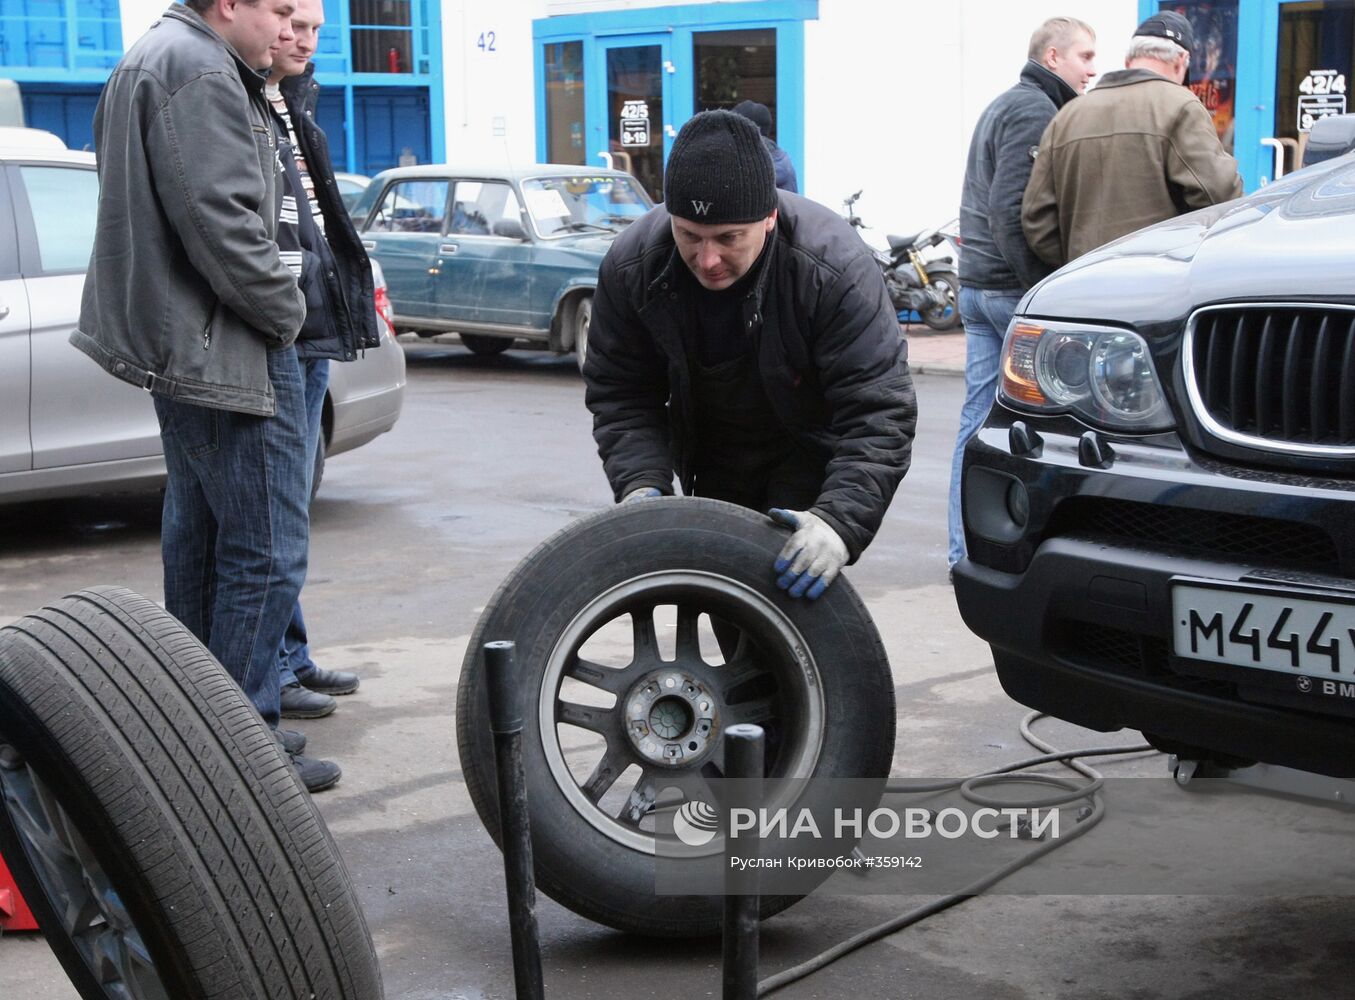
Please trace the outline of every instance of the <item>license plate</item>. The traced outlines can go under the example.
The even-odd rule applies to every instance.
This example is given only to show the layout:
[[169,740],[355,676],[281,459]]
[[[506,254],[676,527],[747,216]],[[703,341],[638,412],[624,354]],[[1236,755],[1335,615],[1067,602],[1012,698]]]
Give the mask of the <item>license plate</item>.
[[1217,584],[1203,585],[1177,583],[1172,588],[1174,652],[1179,657],[1323,679],[1355,678],[1355,598]]

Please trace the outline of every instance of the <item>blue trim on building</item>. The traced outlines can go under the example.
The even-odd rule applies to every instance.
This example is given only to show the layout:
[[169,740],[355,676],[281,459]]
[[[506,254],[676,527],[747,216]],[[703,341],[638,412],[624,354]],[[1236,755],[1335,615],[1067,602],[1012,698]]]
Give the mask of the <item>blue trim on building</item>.
[[446,163],[447,140],[445,112],[445,84],[442,71],[444,65],[443,50],[443,35],[441,15],[441,2],[432,5],[435,11],[430,15],[427,27],[429,68],[429,121],[430,163]]
[[[586,162],[600,166],[597,150],[607,148],[607,98],[605,50],[624,45],[663,44],[666,48],[663,58],[673,63],[677,70],[664,78],[664,119],[676,130],[696,112],[691,60],[694,34],[706,31],[772,29],[776,32],[777,64],[777,143],[790,154],[804,188],[804,21],[818,19],[818,0],[750,0],[730,3],[706,3],[564,15],[534,20],[533,25],[536,107],[536,145],[538,161],[548,158],[545,45],[574,41],[583,42]],[[664,132],[665,161],[673,138]]]
[[746,0],[746,2],[697,4],[607,11],[585,14],[563,15],[536,20],[533,24],[533,37],[536,42],[566,40],[587,35],[628,34],[670,30],[680,26],[709,31],[713,27],[745,27],[769,22],[815,20],[818,16],[818,0]]

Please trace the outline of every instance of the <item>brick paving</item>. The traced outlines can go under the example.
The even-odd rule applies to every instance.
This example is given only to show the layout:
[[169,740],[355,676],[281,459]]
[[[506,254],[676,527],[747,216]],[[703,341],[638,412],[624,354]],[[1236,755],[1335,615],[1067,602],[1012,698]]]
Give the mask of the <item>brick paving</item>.
[[963,328],[941,333],[932,331],[923,324],[902,324],[901,328],[908,342],[910,370],[915,373],[941,374],[962,376],[964,372],[966,343]]

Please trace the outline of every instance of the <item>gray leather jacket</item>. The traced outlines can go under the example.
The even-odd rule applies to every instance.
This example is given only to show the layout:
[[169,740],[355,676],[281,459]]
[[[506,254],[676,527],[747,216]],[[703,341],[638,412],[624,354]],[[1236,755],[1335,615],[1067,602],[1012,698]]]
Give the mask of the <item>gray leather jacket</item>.
[[265,352],[292,344],[305,316],[304,298],[275,247],[276,139],[263,93],[264,79],[195,13],[176,3],[123,57],[102,92],[93,123],[101,191],[94,246],[86,279],[79,325],[70,342],[114,375],[154,393],[205,406],[271,416],[275,408]]

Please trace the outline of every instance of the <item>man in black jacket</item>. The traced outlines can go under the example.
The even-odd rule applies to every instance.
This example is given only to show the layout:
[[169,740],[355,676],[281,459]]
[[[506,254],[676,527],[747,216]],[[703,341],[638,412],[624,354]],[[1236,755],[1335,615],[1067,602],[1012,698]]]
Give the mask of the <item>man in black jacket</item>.
[[772,569],[791,596],[816,598],[871,543],[909,461],[917,409],[903,341],[880,270],[869,248],[838,215],[797,195],[776,191],[771,160],[754,123],[729,111],[711,111],[691,118],[674,142],[665,177],[665,203],[634,223],[615,241],[600,270],[584,374],[599,452],[617,501],[672,494],[675,472],[684,493],[720,499],[765,512],[794,531]]
[[1033,34],[1019,82],[994,100],[979,118],[969,149],[961,204],[960,309],[966,334],[966,391],[952,465],[950,490],[948,563],[953,567],[965,554],[960,502],[960,484],[964,446],[983,422],[993,402],[1003,337],[1023,293],[1051,271],[1028,246],[1021,225],[1022,200],[1043,132],[1060,107],[1083,92],[1094,75],[1095,35],[1089,25],[1072,17],[1055,17],[1044,22]]
[[[297,0],[291,23],[293,38],[276,54],[265,90],[283,143],[284,188],[278,230],[278,242],[282,258],[291,268],[307,298],[307,318],[295,344],[302,368],[307,415],[308,468],[314,470],[316,450],[321,448],[321,420],[331,361],[353,361],[362,350],[379,347],[371,265],[353,224],[340,199],[325,136],[313,119],[319,95],[312,62],[324,16],[322,0]],[[279,653],[282,717],[287,718],[318,718],[332,713],[337,705],[333,696],[354,692],[360,683],[357,674],[318,667],[310,657],[307,630],[298,600]]]

